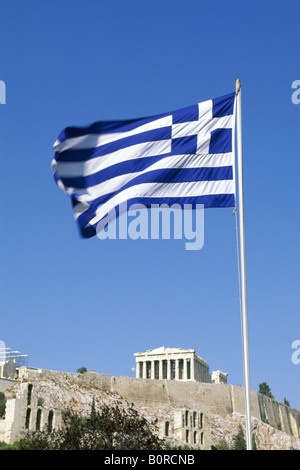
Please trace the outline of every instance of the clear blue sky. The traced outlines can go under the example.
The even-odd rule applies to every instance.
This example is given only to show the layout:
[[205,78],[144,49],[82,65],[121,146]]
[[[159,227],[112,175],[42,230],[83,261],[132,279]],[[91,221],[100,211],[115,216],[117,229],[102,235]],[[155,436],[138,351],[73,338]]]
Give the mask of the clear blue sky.
[[233,92],[236,78],[242,81],[245,217],[251,387],[257,390],[260,382],[267,381],[277,401],[287,398],[294,407],[300,409],[300,366],[292,363],[292,341],[300,339],[299,160],[300,107],[291,102],[291,83],[299,78],[299,24],[300,6],[298,1],[222,1],[132,0],[43,2],[30,0],[6,2],[1,6],[0,51],[0,78],[7,86],[6,104],[0,106],[0,138],[2,205],[1,228],[1,309],[0,338],[7,346],[29,355],[29,366],[74,372],[82,366],[107,374],[133,376],[134,353],[161,346],[192,348],[209,363],[210,369],[228,372],[230,384],[244,384],[234,217],[231,209],[208,209],[205,213],[205,241],[202,251],[185,251],[183,240],[84,240],[79,237],[68,198],[55,185],[50,167],[53,155],[52,146],[60,131],[68,125],[86,125],[98,120],[126,119],[162,113]]

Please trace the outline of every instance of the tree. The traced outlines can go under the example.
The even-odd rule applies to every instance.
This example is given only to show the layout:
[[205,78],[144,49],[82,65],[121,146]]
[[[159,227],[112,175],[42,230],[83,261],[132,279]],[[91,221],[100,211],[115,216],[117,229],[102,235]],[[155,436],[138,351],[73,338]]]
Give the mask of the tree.
[[[217,444],[213,446],[212,445],[212,450],[247,450],[247,446],[243,429],[241,425],[239,425],[237,433],[233,438],[233,442],[231,447],[227,442],[225,438],[224,438]],[[255,450],[257,449],[254,434],[252,436],[252,449]]]
[[259,393],[260,393],[271,398],[275,398],[274,397],[271,392],[271,390],[269,386],[266,382],[263,382],[259,384]]
[[86,371],[87,373],[87,368],[86,367],[82,367],[78,369],[77,368],[77,373],[84,374]]
[[221,451],[227,450],[231,450],[231,449],[225,438],[222,438],[216,445],[212,445],[211,448],[211,450],[223,450]]
[[35,450],[160,450],[164,449],[164,442],[158,438],[156,434],[147,420],[139,415],[132,405],[122,408],[118,406],[110,406],[105,405],[101,408],[100,412],[96,411],[94,401],[89,417],[82,417],[70,412],[66,412],[63,417],[63,426],[61,430],[56,430],[51,433],[47,431],[38,431],[30,432],[19,441],[19,449],[24,450],[32,449]]
[[284,397],[284,405],[289,406],[290,406],[290,404],[288,400]]
[[246,450],[247,447],[245,439],[244,432],[241,426],[240,424],[236,435],[233,440],[233,450]]

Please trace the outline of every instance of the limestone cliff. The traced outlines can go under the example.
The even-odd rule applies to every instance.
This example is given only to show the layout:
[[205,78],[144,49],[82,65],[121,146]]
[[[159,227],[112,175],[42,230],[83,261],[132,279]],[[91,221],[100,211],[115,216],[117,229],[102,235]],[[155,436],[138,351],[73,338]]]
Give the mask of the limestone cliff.
[[[123,406],[133,403],[137,410],[151,422],[158,422],[161,437],[164,437],[165,422],[169,423],[171,432],[167,438],[171,443],[184,443],[188,432],[192,430],[191,425],[193,413],[201,413],[204,417],[199,434],[196,447],[203,449],[209,449],[225,438],[230,446],[240,424],[245,430],[245,417],[243,413],[243,387],[198,383],[180,383],[175,381],[138,379],[126,377],[115,377],[94,373],[76,374],[40,370],[24,370],[19,379],[6,393],[6,398],[12,402],[18,401],[18,430],[9,434],[15,438],[25,420],[28,403],[27,391],[29,384],[33,389],[33,397],[31,401],[32,421],[33,427],[37,409],[62,411],[70,408],[77,413],[89,414],[93,399],[97,408],[104,404],[119,404]],[[252,427],[257,448],[269,450],[300,450],[300,413],[270,399],[265,399],[252,390]],[[262,410],[270,425],[262,421]],[[190,423],[183,422],[189,414]],[[190,432],[189,443],[194,444]],[[16,416],[11,411],[11,421]]]

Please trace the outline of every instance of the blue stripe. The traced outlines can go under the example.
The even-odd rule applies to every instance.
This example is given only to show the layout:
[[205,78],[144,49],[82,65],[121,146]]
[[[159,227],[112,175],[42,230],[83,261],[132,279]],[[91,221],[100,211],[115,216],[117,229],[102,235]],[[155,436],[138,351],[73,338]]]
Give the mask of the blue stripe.
[[197,121],[199,118],[199,110],[198,105],[191,105],[193,106],[186,107],[173,112],[172,113],[173,124],[193,121]]
[[165,113],[152,116],[128,120],[112,121],[99,121],[87,126],[82,127],[76,126],[70,126],[66,128],[59,134],[58,139],[60,142],[64,142],[66,140],[70,138],[79,137],[90,134],[97,134],[123,132],[130,131],[140,126],[156,120],[163,117],[170,115],[172,113]]
[[77,222],[80,228],[84,228],[88,223],[94,217],[97,207],[96,207],[93,205],[84,212],[77,218]]
[[168,169],[159,169],[145,173],[136,177],[125,185],[119,190],[114,193],[113,196],[124,190],[136,185],[148,183],[163,183],[168,184],[189,182],[210,181],[215,181],[230,180],[233,178],[232,167],[228,166],[229,167],[208,168]]
[[193,135],[189,136],[180,138],[176,138],[172,140],[172,146],[171,153],[172,155],[191,154],[195,154],[197,149],[197,135]]
[[60,177],[56,174],[58,173],[54,173],[53,176],[55,182],[57,185],[60,179]]
[[79,226],[81,236],[86,239],[92,238],[92,237],[96,236],[97,232],[95,227],[91,226],[81,228]]
[[130,207],[131,205],[140,203],[144,205],[149,209],[154,204],[166,204],[170,206],[174,204],[178,204],[183,209],[185,204],[190,204],[194,210],[197,204],[203,204],[204,208],[227,207],[235,207],[235,198],[234,194],[219,194],[217,195],[212,195],[189,197],[181,197],[153,198],[135,198],[128,200],[127,207]]
[[234,105],[235,93],[232,93],[212,100],[213,104],[213,109],[212,114],[213,118],[216,117],[222,117],[233,114]]
[[177,183],[197,181],[212,181],[229,180],[233,179],[232,167],[221,167],[217,168],[205,168],[189,169],[155,170],[135,178],[118,190],[99,197],[91,202],[91,207],[78,217],[78,223],[83,226],[91,219],[92,219],[98,207],[102,205],[115,196],[124,190],[136,185],[146,183]]
[[90,134],[105,134],[130,131],[140,126],[167,116],[172,116],[173,120],[173,123],[179,123],[199,120],[198,119],[198,105],[194,105],[182,108],[178,110],[146,117],[128,120],[112,121],[99,121],[87,126],[82,127],[78,126],[68,126],[58,135],[58,139],[61,143],[70,138],[79,137]]
[[152,157],[145,157],[133,160],[128,160],[111,166],[89,176],[75,177],[62,177],[61,180],[65,186],[67,186],[78,189],[81,189],[101,183],[114,177],[130,173],[139,172],[144,170],[158,161],[171,154],[169,154]]
[[133,136],[125,137],[103,145],[89,149],[77,149],[67,150],[60,153],[56,153],[56,160],[59,162],[76,162],[85,161],[117,151],[137,144],[165,140],[170,140],[172,132],[171,126],[155,129],[140,133]]
[[[110,121],[102,121],[96,122],[87,126],[68,126],[58,135],[58,140],[62,142],[69,138],[79,137],[84,135],[93,134],[123,132],[132,130],[142,125],[166,116],[173,115],[173,123],[187,122],[197,120],[198,118],[198,105],[193,105],[178,110],[146,117],[128,120]],[[226,115],[233,114],[233,108],[235,93],[232,93],[212,100],[213,104],[213,117],[221,117]]]
[[196,152],[197,136],[190,136],[188,137],[173,139],[172,142],[171,152],[156,156],[142,157],[137,159],[125,161],[111,166],[89,176],[75,177],[62,177],[61,179],[64,185],[77,189],[81,189],[96,185],[107,180],[120,175],[137,172],[141,171],[152,165],[158,161],[164,158],[175,155],[181,155],[193,154]]
[[[166,183],[200,181],[209,181],[228,180],[233,179],[232,166],[209,168],[211,167],[198,168],[177,168],[159,169],[151,171],[135,177],[121,189],[122,190],[135,185],[150,182],[162,182]],[[63,178],[61,179],[64,185],[78,189],[88,188],[104,182],[116,176],[115,172],[109,168],[85,177],[71,178]],[[101,200],[96,200],[100,203],[104,202]],[[127,170],[131,170],[129,166]],[[105,195],[105,200],[108,198]]]
[[[197,204],[203,204],[205,208],[235,207],[235,198],[234,194],[220,194],[216,195],[212,195],[193,197],[184,197],[176,198],[178,197],[156,198],[133,198],[127,201],[127,206],[128,210],[133,204],[143,204],[147,208],[151,208],[155,204],[159,205],[166,204],[170,207],[174,204],[178,204],[183,210],[185,204],[191,205],[191,208],[196,209]],[[93,226],[89,226],[87,227],[80,223],[78,224],[82,238],[90,238],[96,235],[96,231],[97,223]],[[117,208],[115,209],[117,217],[119,215],[117,206]]]
[[225,128],[226,129],[216,129],[211,132],[211,136],[209,149],[209,153],[212,154],[227,153],[232,152],[232,130],[230,127],[229,129]]
[[125,132],[133,130],[145,124],[167,116],[173,116],[173,123],[178,123],[198,120],[198,105],[193,105],[178,110],[146,117],[128,120],[112,121],[99,121],[87,126],[82,127],[78,126],[68,126],[58,135],[58,139],[61,143],[70,138],[79,137],[90,134],[107,134],[119,132]]

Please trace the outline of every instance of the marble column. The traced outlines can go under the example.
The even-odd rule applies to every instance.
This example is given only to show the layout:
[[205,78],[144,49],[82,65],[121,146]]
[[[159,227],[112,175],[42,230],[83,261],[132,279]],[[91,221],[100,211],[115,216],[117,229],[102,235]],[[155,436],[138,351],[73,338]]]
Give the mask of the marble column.
[[186,359],[183,359],[183,380],[187,380],[187,364]]
[[191,361],[191,380],[195,380],[195,360],[194,356],[192,356]]
[[159,360],[159,379],[162,380],[163,378],[163,361],[161,360]]
[[179,361],[177,358],[175,361],[175,380],[179,380]]
[[171,360],[167,360],[167,379],[170,380],[171,380]]

